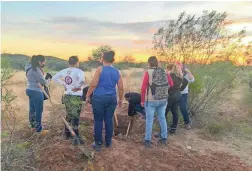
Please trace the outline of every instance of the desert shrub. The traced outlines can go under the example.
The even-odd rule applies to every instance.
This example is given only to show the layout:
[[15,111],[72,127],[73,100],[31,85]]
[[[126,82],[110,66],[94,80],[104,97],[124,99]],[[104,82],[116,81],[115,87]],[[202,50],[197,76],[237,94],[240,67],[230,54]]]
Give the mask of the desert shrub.
[[231,131],[233,127],[231,122],[227,121],[213,120],[209,120],[206,124],[204,128],[204,129],[201,130],[201,134],[208,138],[216,138],[220,136],[225,134],[226,132]]

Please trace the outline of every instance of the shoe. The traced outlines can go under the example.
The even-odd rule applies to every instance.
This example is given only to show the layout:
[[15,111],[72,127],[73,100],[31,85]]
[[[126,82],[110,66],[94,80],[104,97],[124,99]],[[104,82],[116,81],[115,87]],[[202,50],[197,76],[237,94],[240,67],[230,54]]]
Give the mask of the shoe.
[[166,146],[167,144],[167,139],[160,138],[158,142],[158,144],[162,146]]
[[106,148],[111,148],[112,147],[112,143],[108,144],[106,142],[106,146],[105,144]]
[[171,134],[175,134],[176,133],[176,129],[172,128],[169,130],[170,135]]
[[191,125],[189,124],[185,124],[185,129],[190,130],[191,129]]
[[98,152],[100,152],[102,147],[100,146],[102,145],[99,145],[94,142],[92,145],[93,149]]
[[161,137],[160,133],[155,133],[154,136],[156,138],[161,138]]
[[70,132],[64,132],[63,135],[63,139],[65,140],[69,140],[71,137]]
[[151,148],[151,141],[147,140],[144,140],[144,146],[147,148]]

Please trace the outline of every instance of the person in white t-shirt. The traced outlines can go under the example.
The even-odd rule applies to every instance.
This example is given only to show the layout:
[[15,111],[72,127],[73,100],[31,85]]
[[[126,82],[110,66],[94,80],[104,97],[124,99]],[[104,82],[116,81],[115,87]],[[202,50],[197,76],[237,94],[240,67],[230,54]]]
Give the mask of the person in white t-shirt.
[[[189,91],[188,84],[183,91],[181,91],[180,108],[180,110],[183,116],[185,127],[185,129],[189,130],[190,128],[191,130],[191,125],[189,116],[187,104],[188,98],[188,89]],[[193,75],[190,71],[186,66],[181,64],[182,72],[183,70],[184,79],[185,79],[189,82],[187,83],[192,83],[196,80],[195,79]]]
[[[81,144],[85,143],[84,142],[82,138],[80,137],[78,129],[79,125],[80,114],[82,106],[82,97],[84,84],[85,80],[84,73],[81,69],[77,68],[79,67],[79,60],[77,56],[71,56],[69,59],[68,64],[69,62],[69,67],[65,69],[62,70],[55,75],[53,76],[52,80],[59,84],[64,86],[65,87],[64,98],[63,98],[66,109],[67,115],[66,114],[66,119],[72,127],[75,133],[79,138]],[[69,130],[65,126],[64,135],[64,139],[68,139],[72,137]],[[77,140],[76,140],[72,143],[77,146]]]

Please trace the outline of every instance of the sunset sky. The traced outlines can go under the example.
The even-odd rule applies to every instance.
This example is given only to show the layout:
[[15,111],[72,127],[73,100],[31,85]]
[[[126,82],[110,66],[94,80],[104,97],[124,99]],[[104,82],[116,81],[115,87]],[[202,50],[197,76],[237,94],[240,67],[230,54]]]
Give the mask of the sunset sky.
[[193,14],[200,15],[203,10],[216,10],[219,12],[227,11],[229,19],[234,20],[233,24],[228,26],[229,30],[238,31],[246,27],[247,35],[243,42],[252,41],[252,2],[191,2],[187,1],[183,2],[127,2],[1,2],[1,33],[2,44],[1,42],[2,53],[16,53],[29,55],[38,54],[49,55],[62,58],[66,58],[72,55],[77,55],[83,60],[91,55],[92,50],[103,44],[111,45],[116,52],[116,57],[130,55],[136,57],[138,61],[145,61],[151,55],[152,39],[155,30],[164,24],[164,20],[176,19],[180,13],[184,11],[189,14]]

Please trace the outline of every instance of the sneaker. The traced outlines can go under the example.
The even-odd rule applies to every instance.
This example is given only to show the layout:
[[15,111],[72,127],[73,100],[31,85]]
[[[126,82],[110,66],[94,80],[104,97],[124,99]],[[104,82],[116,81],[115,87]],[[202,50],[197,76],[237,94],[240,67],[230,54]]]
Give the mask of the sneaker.
[[101,150],[101,145],[99,145],[94,142],[92,145],[93,149],[98,152],[102,151]]
[[189,124],[185,124],[185,129],[190,130],[191,129],[191,125]]
[[155,133],[154,136],[156,138],[160,138],[161,137],[160,133]]
[[165,146],[167,145],[167,139],[160,138],[158,143],[160,144],[158,145]]
[[146,148],[151,148],[151,141],[147,140],[144,140],[144,144]]

